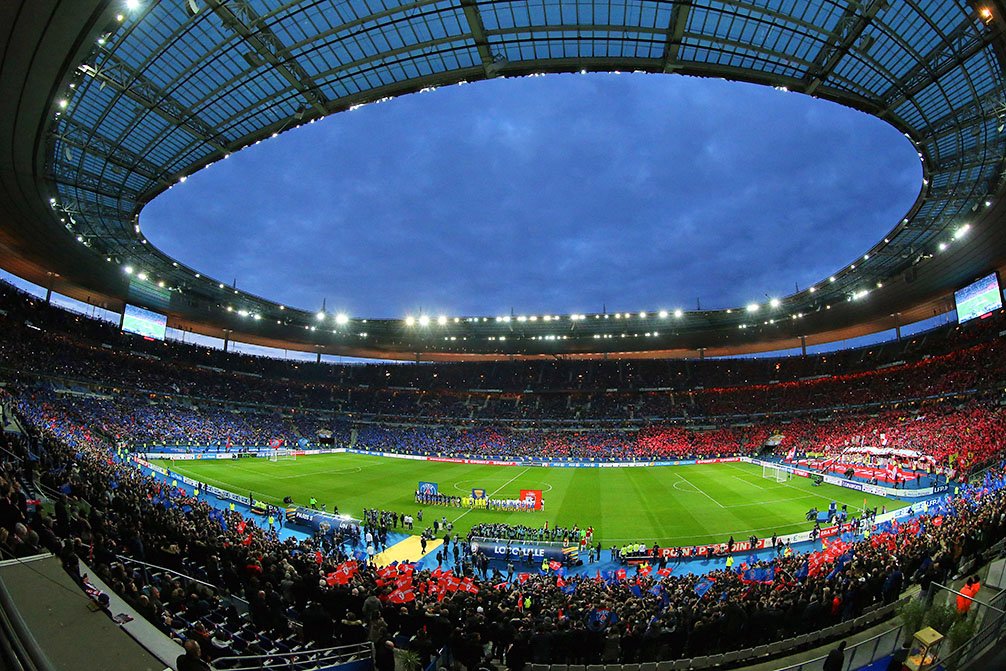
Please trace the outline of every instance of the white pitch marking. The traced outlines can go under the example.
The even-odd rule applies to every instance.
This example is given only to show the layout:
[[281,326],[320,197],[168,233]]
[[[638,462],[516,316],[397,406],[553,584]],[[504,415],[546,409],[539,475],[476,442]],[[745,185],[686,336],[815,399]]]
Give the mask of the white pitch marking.
[[712,497],[685,478],[678,473],[674,473],[676,475],[692,487],[693,487],[696,493],[700,493],[708,498],[721,508],[726,508]]

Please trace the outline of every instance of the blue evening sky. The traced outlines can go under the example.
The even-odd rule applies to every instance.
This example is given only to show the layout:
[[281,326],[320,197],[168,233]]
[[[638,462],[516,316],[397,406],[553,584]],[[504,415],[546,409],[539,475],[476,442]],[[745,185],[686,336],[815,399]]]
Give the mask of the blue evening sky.
[[367,106],[289,131],[200,171],[150,203],[140,215],[144,234],[153,244],[203,273],[247,291],[313,311],[326,299],[328,310],[358,317],[403,317],[408,314],[487,315],[674,309],[729,307],[787,294],[830,275],[880,239],[907,211],[919,192],[922,171],[914,149],[898,131],[877,119],[831,103],[765,87],[715,80],[640,74],[588,74],[500,80],[444,88]]

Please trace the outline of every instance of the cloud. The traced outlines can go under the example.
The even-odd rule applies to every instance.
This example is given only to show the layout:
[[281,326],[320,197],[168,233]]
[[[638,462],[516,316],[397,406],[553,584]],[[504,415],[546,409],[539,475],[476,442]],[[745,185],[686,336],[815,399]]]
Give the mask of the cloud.
[[406,97],[331,117],[244,151],[197,174],[147,205],[140,219],[152,243],[206,274],[289,305],[315,310],[325,297],[329,306],[358,316],[397,317],[417,310],[454,315],[557,312],[659,309],[736,306],[810,285],[858,257],[902,217],[917,196],[921,172],[913,149],[895,129],[872,117],[825,102],[762,87],[712,80],[644,75],[564,75],[518,80],[498,80]]

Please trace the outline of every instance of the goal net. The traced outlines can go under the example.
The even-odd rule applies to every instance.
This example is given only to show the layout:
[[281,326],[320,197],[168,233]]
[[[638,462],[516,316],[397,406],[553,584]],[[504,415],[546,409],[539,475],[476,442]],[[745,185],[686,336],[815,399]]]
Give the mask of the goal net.
[[284,448],[276,448],[271,451],[271,453],[269,457],[270,461],[275,462],[282,460],[296,460],[296,454],[293,450]]
[[768,464],[763,464],[763,470],[762,477],[765,479],[770,479],[779,482],[783,482],[792,479],[792,473],[775,466]]

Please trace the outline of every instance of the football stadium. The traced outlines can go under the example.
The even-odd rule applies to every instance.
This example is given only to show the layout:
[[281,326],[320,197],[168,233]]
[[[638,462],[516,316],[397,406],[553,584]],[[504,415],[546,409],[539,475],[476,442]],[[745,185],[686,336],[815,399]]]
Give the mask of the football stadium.
[[[0,5],[0,269],[0,491],[0,670],[584,671],[1004,669],[1006,662],[1006,322],[1002,278],[1006,264],[1006,4],[998,0],[493,0],[8,0]],[[641,305],[629,311],[570,312],[563,304],[537,311],[415,312],[392,318],[290,304],[280,289],[250,292],[148,242],[143,211],[190,177],[255,145],[283,146],[308,124],[461,84],[475,92],[497,80],[600,76],[609,73],[722,80],[851,110],[897,133],[922,171],[915,200],[850,260],[791,293],[714,308]],[[809,251],[770,259],[780,269],[812,267]],[[359,176],[378,201],[387,183]],[[836,242],[845,226],[821,226],[819,235]],[[225,235],[241,239],[240,224],[220,220]]]

